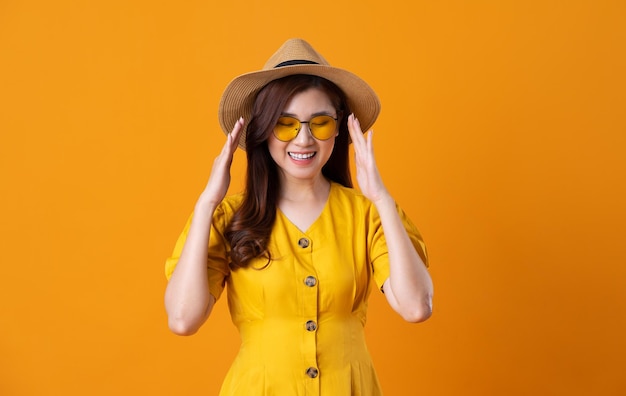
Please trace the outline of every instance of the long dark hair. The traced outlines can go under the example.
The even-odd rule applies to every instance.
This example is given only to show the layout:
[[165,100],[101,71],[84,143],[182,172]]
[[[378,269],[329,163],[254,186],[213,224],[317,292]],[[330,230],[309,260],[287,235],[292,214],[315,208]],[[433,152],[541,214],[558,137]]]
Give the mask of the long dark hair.
[[279,169],[270,155],[267,142],[281,113],[292,97],[311,88],[321,89],[327,95],[337,112],[339,131],[332,154],[322,169],[322,174],[328,179],[347,187],[353,187],[349,167],[349,146],[350,140],[347,125],[347,120],[350,113],[345,95],[335,84],[321,77],[309,75],[292,75],[270,82],[258,93],[248,125],[246,141],[247,166],[246,185],[242,204],[236,211],[225,231],[225,237],[230,243],[231,249],[230,256],[232,269],[246,266],[252,258],[266,257],[268,265],[272,258],[267,248],[271,232],[276,216],[280,186]]

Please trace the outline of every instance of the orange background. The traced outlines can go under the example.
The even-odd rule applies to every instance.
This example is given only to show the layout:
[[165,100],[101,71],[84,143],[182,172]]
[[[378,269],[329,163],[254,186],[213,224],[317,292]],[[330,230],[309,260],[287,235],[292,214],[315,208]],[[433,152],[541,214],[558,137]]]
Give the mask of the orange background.
[[[327,1],[308,2],[112,1],[5,1],[0,2],[0,207],[2,268],[0,330],[0,394],[5,395],[215,395],[238,346],[238,337],[222,300],[207,325],[195,337],[181,338],[168,332],[163,305],[164,263],[206,179],[224,138],[217,123],[217,107],[223,87],[236,75],[256,69],[289,37],[307,38],[334,65],[354,71],[368,81],[379,94],[384,108],[375,127],[377,157],[386,185],[420,228],[429,246],[435,290],[435,315],[420,325],[405,324],[377,294],[372,296],[367,330],[370,349],[387,395],[626,395],[626,245],[625,240],[626,46],[626,7],[623,1]],[[245,159],[240,151],[234,163],[232,192],[241,188]]]

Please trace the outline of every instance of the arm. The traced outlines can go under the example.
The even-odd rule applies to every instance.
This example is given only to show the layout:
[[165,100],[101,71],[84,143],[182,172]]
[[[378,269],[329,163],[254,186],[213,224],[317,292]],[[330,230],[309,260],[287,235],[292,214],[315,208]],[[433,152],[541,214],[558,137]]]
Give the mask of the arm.
[[390,271],[390,275],[383,285],[383,289],[387,300],[394,310],[400,314],[405,320],[416,323],[428,319],[432,312],[432,304],[433,286],[432,281],[425,265],[412,244],[397,211],[394,200],[388,195],[374,203],[380,216],[388,248]]
[[226,194],[230,181],[230,168],[235,150],[236,150],[244,119],[240,119],[228,137],[223,149],[214,162],[207,186],[200,196],[195,206],[194,214],[180,258],[166,288],[165,295],[165,306],[168,317],[169,328],[175,333],[181,335],[190,335],[195,333],[208,318],[215,302],[215,298],[209,292],[207,267],[208,243],[213,213]]
[[433,284],[425,265],[412,244],[396,208],[395,202],[382,183],[374,158],[372,141],[373,131],[369,132],[367,138],[363,135],[358,121],[352,114],[348,121],[349,130],[354,145],[356,158],[357,180],[362,192],[376,207],[380,216],[388,247],[390,275],[383,285],[384,292],[390,306],[406,320],[410,322],[420,322],[429,318],[432,312],[432,306]]

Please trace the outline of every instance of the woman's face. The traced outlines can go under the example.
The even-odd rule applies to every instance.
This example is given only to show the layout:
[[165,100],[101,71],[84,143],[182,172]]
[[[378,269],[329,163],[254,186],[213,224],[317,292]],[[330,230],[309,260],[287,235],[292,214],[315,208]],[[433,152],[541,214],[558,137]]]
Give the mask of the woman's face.
[[[269,153],[280,169],[283,179],[312,180],[321,176],[321,170],[328,160],[333,150],[338,130],[336,126],[336,133],[330,138],[326,140],[319,140],[313,137],[307,123],[303,123],[299,132],[295,138],[287,142],[281,141],[272,134],[268,140]],[[283,110],[282,115],[293,117],[303,122],[307,122],[317,115],[328,115],[337,119],[337,113],[330,100],[324,92],[314,87],[297,94],[289,101]]]

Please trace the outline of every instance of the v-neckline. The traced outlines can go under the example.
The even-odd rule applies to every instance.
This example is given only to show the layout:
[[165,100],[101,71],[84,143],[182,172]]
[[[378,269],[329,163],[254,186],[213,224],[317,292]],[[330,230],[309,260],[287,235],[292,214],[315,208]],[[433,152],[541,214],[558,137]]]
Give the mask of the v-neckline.
[[317,216],[308,226],[305,230],[302,229],[292,221],[282,209],[277,205],[277,212],[293,227],[303,234],[309,234],[312,229],[320,220],[325,212],[326,212],[329,205],[331,195],[333,192],[334,187],[334,183],[331,181],[328,195],[325,202]]

